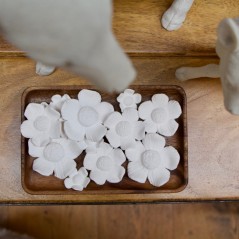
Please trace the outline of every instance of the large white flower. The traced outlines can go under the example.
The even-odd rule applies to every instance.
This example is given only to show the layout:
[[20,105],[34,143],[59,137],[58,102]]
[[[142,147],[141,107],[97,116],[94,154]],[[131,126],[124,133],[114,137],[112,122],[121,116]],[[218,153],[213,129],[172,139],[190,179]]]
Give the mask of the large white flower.
[[141,183],[145,183],[148,177],[150,184],[158,187],[166,183],[170,179],[170,174],[169,170],[173,170],[177,168],[180,158],[180,156],[176,149],[171,146],[165,147],[165,139],[161,136],[157,134],[147,134],[143,141],[143,145],[140,141],[137,142],[137,146],[134,148],[126,150],[126,157],[131,161],[128,165],[128,174],[129,178]]
[[138,103],[140,103],[142,98],[140,94],[139,93],[135,93],[135,91],[131,89],[128,89],[124,90],[124,93],[122,93],[117,97],[117,101],[120,103],[120,107],[122,112],[127,108],[134,108],[136,109]]
[[167,95],[163,94],[156,94],[152,97],[152,101],[147,101],[142,103],[139,107],[139,115],[141,119],[145,120],[145,128],[146,132],[151,133],[155,133],[157,132],[165,136],[172,136],[177,130],[179,125],[178,124],[175,120],[177,118],[181,115],[182,111],[180,105],[177,101],[171,100],[169,102],[169,99]]
[[60,137],[61,130],[60,113],[53,109],[48,105],[45,103],[40,104],[34,103],[30,103],[26,108],[24,114],[27,119],[22,123],[21,127],[21,131],[22,135],[26,138],[31,138],[33,143],[38,146],[43,146],[47,144],[50,140],[51,139],[55,139]]
[[67,139],[61,138],[63,139],[54,139],[49,142],[46,146],[42,147],[38,147],[33,144],[31,140],[28,141],[29,153],[32,157],[37,157],[33,163],[33,170],[45,176],[48,176],[54,173],[57,178],[64,179],[72,173],[76,167],[76,162],[74,161],[82,152],[85,149],[86,145],[82,140],[82,142],[78,142]]
[[83,167],[82,167],[78,170],[78,172],[76,168],[69,176],[69,177],[64,180],[64,184],[67,189],[69,189],[71,188],[78,191],[82,191],[85,187],[86,188],[90,181],[87,170]]
[[106,127],[102,125],[104,121],[109,114],[115,110],[112,105],[106,102],[101,102],[101,97],[99,93],[95,91],[87,90],[81,90],[78,95],[78,100],[73,99],[66,101],[62,107],[61,113],[64,120],[65,120],[64,125],[64,131],[70,139],[79,141],[84,139],[84,135],[88,140],[95,141],[100,141],[104,136],[106,132]]
[[103,142],[99,144],[99,146],[93,151],[87,152],[83,164],[86,169],[91,170],[90,174],[90,178],[95,182],[100,185],[102,185],[107,181],[111,183],[117,183],[121,181],[125,173],[125,169],[121,166],[125,161],[126,159],[124,154],[122,150],[120,149],[114,149],[108,144],[104,142]]
[[69,95],[68,94],[64,94],[63,96],[56,94],[58,95],[53,95],[51,98],[50,106],[56,110],[60,112],[61,112],[61,109],[63,105],[67,100],[71,99]]
[[126,108],[122,114],[118,113],[120,112],[115,112],[111,113],[105,121],[104,125],[110,129],[106,132],[106,137],[111,145],[116,148],[120,147],[124,150],[130,147],[134,147],[136,140],[142,140],[145,136],[145,129],[144,124],[142,121],[138,121],[139,117],[138,112],[136,109],[132,108]]

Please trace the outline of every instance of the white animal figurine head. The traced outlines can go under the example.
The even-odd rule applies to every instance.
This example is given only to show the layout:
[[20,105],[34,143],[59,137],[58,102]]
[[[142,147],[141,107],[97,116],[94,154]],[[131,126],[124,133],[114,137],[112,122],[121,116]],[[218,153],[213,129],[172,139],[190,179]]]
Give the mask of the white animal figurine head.
[[[87,78],[100,87],[106,90],[111,91],[115,90],[120,91],[128,86],[131,81],[135,79],[136,73],[129,59],[117,42],[112,32],[112,4],[111,0],[92,0],[88,1],[84,0],[67,1],[63,0],[44,0],[38,1],[20,0],[16,1],[0,0],[0,30],[6,37],[11,42],[21,49],[27,52],[30,57],[46,65],[54,67],[63,67]],[[49,68],[49,71],[55,70]]]
[[239,115],[239,18],[235,19],[224,19],[220,24],[218,28],[218,37],[216,49],[217,53],[220,58],[220,66],[219,66],[222,85],[224,97],[224,103],[227,110],[234,114]]

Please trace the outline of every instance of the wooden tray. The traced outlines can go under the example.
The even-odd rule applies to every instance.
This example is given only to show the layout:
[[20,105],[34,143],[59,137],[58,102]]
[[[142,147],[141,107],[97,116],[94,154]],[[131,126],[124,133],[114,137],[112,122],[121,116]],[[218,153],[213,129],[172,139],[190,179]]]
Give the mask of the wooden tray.
[[[184,90],[178,86],[140,86],[135,86],[129,87],[142,95],[142,101],[150,100],[155,93],[164,93],[168,95],[170,99],[178,100],[182,108],[182,115],[177,120],[179,127],[176,133],[173,137],[166,138],[166,145],[170,145],[176,148],[180,154],[181,157],[180,162],[176,170],[171,171],[171,177],[167,184],[166,184],[161,187],[153,187],[148,181],[144,184],[137,183],[127,177],[127,172],[126,174],[121,182],[116,184],[107,183],[101,186],[97,185],[92,181],[85,190],[81,192],[65,189],[63,181],[53,176],[45,177],[32,170],[33,158],[28,153],[28,139],[22,138],[22,153],[21,157],[22,182],[23,189],[30,194],[48,194],[46,195],[55,194],[63,195],[74,194],[116,194],[163,193],[173,193],[181,191],[186,187],[188,180],[188,155],[187,132],[187,121],[186,98]],[[58,86],[56,87],[35,87],[26,89],[22,97],[22,121],[25,121],[24,112],[27,105],[32,102],[38,103],[43,102],[50,102],[51,97],[55,94],[67,94],[76,99],[78,92],[82,89],[94,89],[90,86]],[[102,100],[109,102],[114,105],[116,111],[120,111],[116,98],[118,94],[107,94],[101,91]],[[83,154],[76,160],[78,167],[82,166],[84,155]],[[124,166],[128,166],[126,162]]]

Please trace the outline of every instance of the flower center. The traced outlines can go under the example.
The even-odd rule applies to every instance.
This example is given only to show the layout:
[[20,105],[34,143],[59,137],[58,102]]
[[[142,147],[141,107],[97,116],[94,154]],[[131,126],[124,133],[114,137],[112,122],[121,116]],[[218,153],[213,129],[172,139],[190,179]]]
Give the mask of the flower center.
[[51,143],[47,145],[44,150],[44,155],[47,160],[53,162],[58,162],[64,158],[65,154],[63,147],[58,143]]
[[152,111],[151,116],[151,117],[153,121],[154,122],[158,124],[165,123],[163,122],[167,121],[168,117],[168,112],[163,108],[156,108],[156,109]]
[[128,96],[127,95],[123,101],[126,106],[129,106],[133,104],[133,100],[132,97]]
[[50,125],[50,120],[45,116],[39,116],[39,118],[38,116],[34,122],[34,127],[39,131],[47,131],[49,129]]
[[97,161],[96,166],[97,164],[98,169],[102,170],[103,171],[109,171],[113,166],[113,162],[112,158],[111,158],[108,156],[101,156]]
[[125,137],[131,135],[132,131],[132,124],[131,126],[130,122],[126,121],[122,121],[117,124],[115,129],[117,134],[122,137]]
[[97,111],[93,108],[91,107],[82,107],[79,112],[78,115],[78,119],[81,124],[86,127],[89,127],[97,123],[99,119],[99,115]]
[[147,150],[143,153],[142,158],[142,162],[145,168],[149,169],[150,170],[157,168],[160,164],[161,160],[160,159],[160,155],[157,151],[151,150]]

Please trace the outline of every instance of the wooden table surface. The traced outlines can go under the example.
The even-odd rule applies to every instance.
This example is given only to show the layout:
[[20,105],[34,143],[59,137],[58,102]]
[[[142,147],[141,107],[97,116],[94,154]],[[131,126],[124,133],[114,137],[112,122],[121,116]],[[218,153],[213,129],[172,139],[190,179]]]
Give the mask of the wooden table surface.
[[122,45],[131,56],[134,64],[138,71],[137,79],[133,84],[142,85],[174,84],[182,86],[187,94],[188,106],[189,174],[189,183],[185,190],[178,193],[164,194],[144,194],[106,195],[76,195],[72,196],[40,195],[32,195],[25,193],[21,185],[21,138],[20,134],[21,114],[21,97],[24,90],[30,86],[79,85],[90,84],[87,80],[62,70],[57,70],[53,75],[46,77],[40,77],[35,74],[35,66],[33,61],[24,57],[22,52],[0,40],[0,159],[0,203],[78,203],[147,202],[221,200],[239,200],[239,117],[230,115],[224,108],[220,80],[202,79],[181,83],[176,80],[174,76],[175,69],[184,65],[196,66],[219,62],[214,51],[216,26],[223,17],[235,17],[239,10],[238,0],[197,0],[194,5],[183,28],[176,32],[167,32],[161,28],[159,19],[171,1],[165,0],[161,1],[157,0],[138,1],[134,0],[117,0],[115,6],[114,29]]

